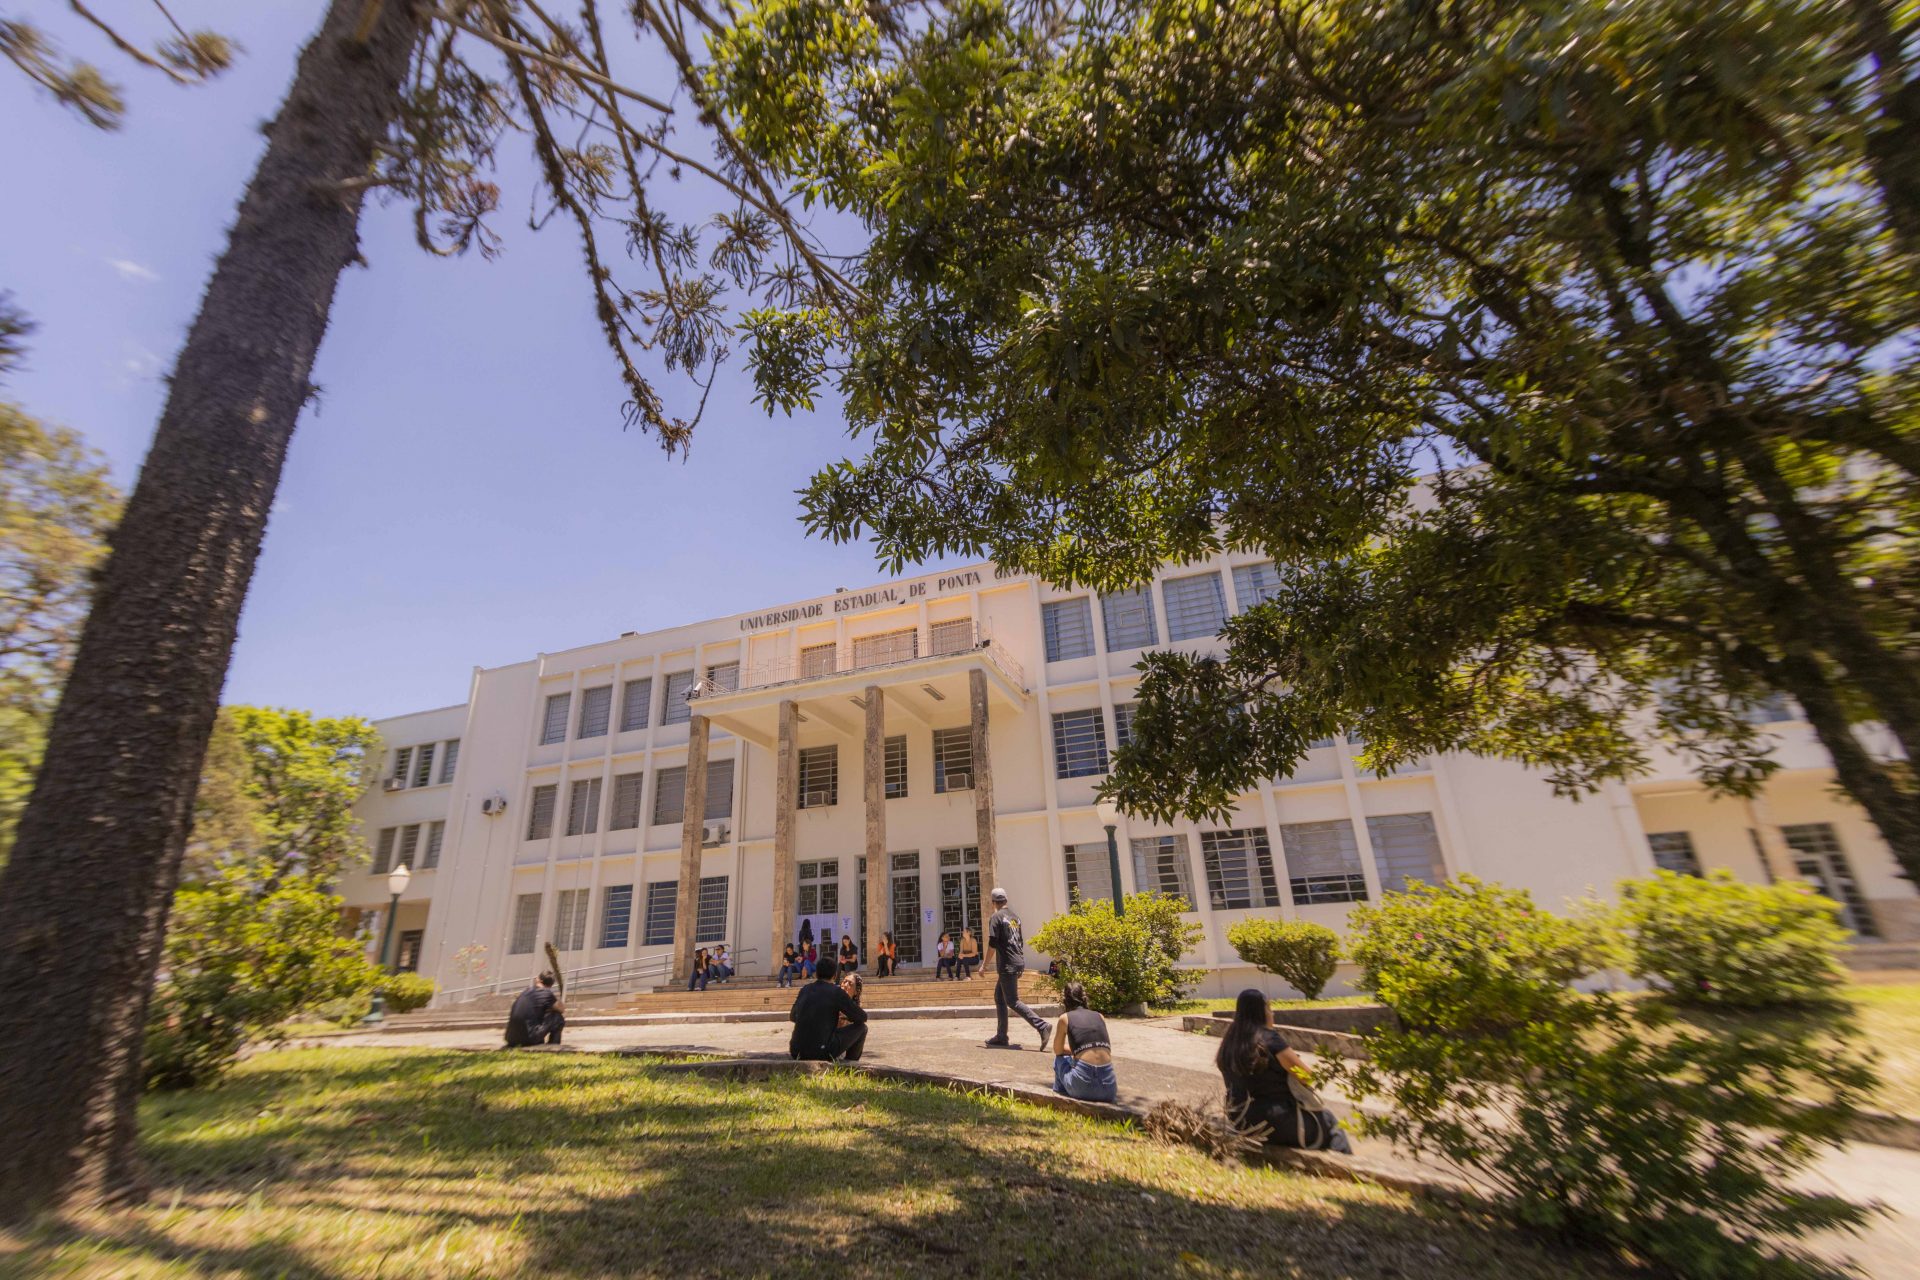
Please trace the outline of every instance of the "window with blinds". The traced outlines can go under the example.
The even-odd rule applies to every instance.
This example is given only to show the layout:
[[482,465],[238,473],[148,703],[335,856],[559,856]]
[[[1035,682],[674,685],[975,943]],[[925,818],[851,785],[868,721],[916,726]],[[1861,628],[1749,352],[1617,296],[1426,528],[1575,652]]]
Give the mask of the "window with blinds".
[[605,736],[609,729],[612,695],[612,685],[604,685],[583,690],[576,737],[580,739],[587,739]]
[[1116,745],[1121,748],[1130,745],[1132,738],[1132,726],[1139,704],[1135,702],[1115,704],[1115,731]]
[[973,785],[972,768],[972,739],[970,727],[962,726],[956,728],[934,729],[931,734],[934,772],[934,790],[936,794],[971,789]]
[[556,896],[553,941],[557,951],[575,951],[584,948],[589,889],[558,890]]
[[802,809],[834,806],[837,802],[837,745],[828,745],[800,749],[798,773],[799,789],[798,807]]
[[417,748],[414,770],[411,785],[415,787],[423,787],[431,784],[433,777],[432,769],[435,753],[435,745],[430,743]]
[[602,948],[623,948],[628,945],[632,910],[633,885],[609,885],[602,890],[602,924],[598,945]]
[[696,944],[707,944],[721,941],[725,938],[728,891],[728,876],[702,877],[699,884],[695,937]]
[[412,747],[398,748],[395,752],[393,770],[391,776],[403,787],[407,786],[411,773]]
[[566,736],[571,700],[571,693],[562,693],[547,696],[540,740],[541,745],[549,745],[563,742]]
[[648,882],[646,889],[642,944],[647,946],[672,945],[675,925],[677,882],[672,880]]
[[839,910],[838,885],[839,864],[837,859],[800,862],[797,867],[798,896],[797,900],[798,914],[804,916],[819,914],[835,915]]
[[1434,821],[1429,811],[1399,814],[1369,816],[1366,820],[1382,891],[1403,892],[1413,883],[1439,885],[1446,881],[1446,871]]
[[541,906],[541,893],[519,894],[515,900],[515,908],[507,953],[515,955],[532,953],[535,947]]
[[1279,594],[1281,587],[1280,576],[1273,561],[1264,561],[1253,564],[1238,566],[1233,569],[1235,593],[1238,607],[1242,611],[1273,599]]
[[1108,769],[1108,754],[1102,712],[1096,708],[1082,710],[1055,712],[1052,717],[1057,776],[1063,779],[1104,774]]
[[453,779],[461,744],[460,738],[444,742],[441,753],[441,762],[438,781],[442,784],[450,783]]
[[1186,836],[1182,834],[1134,837],[1131,843],[1137,886],[1141,891],[1157,892],[1170,897],[1180,897],[1191,905],[1195,902],[1192,889],[1190,866]]
[[418,870],[436,869],[439,864],[444,841],[445,821],[437,820],[427,824],[425,845]]
[[1648,833],[1647,837],[1654,862],[1658,868],[1677,874],[1697,877],[1702,874],[1696,851],[1688,831]]
[[947,655],[966,652],[972,648],[974,643],[974,630],[971,618],[933,622],[930,627],[930,643],[931,653],[936,656]]
[[1064,851],[1067,887],[1070,901],[1077,899],[1085,901],[1100,899],[1114,900],[1110,862],[1106,842],[1102,840],[1097,842],[1087,842],[1066,846]]
[[691,710],[687,697],[694,680],[694,674],[691,670],[667,674],[665,681],[661,723],[665,725],[685,723],[690,720]]
[[856,670],[912,659],[918,656],[918,629],[910,627],[879,634],[854,638],[852,645],[853,660]]
[[908,794],[908,767],[907,744],[905,735],[886,738],[884,744],[883,783],[883,794],[886,799],[905,798]]
[[1214,910],[1257,908],[1280,905],[1269,842],[1265,831],[1257,828],[1201,832],[1201,845],[1211,904]]
[[1150,588],[1143,586],[1132,590],[1100,596],[1101,602],[1107,651],[1115,652],[1151,646],[1159,642]]
[[1342,820],[1282,825],[1280,829],[1290,886],[1296,905],[1367,901],[1365,878],[1351,821]]
[[598,828],[598,818],[602,793],[602,779],[595,777],[575,781],[571,784],[566,832],[569,836],[595,833]]
[[551,836],[557,795],[557,784],[543,784],[533,789],[529,806],[529,819],[526,839],[531,840],[547,839]]
[[648,726],[650,717],[652,681],[650,677],[625,681],[622,688],[620,731],[624,733],[644,729]]
[[733,759],[710,760],[708,764],[704,804],[703,821],[712,822],[729,818],[732,814],[734,776],[735,763]]
[[652,825],[678,824],[684,822],[686,766],[674,766],[657,770],[655,776],[655,793]]
[[1794,855],[1796,873],[1825,895],[1842,904],[1841,924],[1864,937],[1878,937],[1877,929],[1832,823],[1785,824],[1780,828],[1782,836]]
[[1219,633],[1226,617],[1226,600],[1221,578],[1217,571],[1166,579],[1161,586],[1166,613],[1169,639],[1174,641],[1215,636]]
[[609,821],[609,830],[633,829],[639,827],[645,774],[641,772],[615,775],[611,813]]
[[415,869],[421,829],[419,824],[410,824],[402,827],[397,858],[398,863],[406,865],[411,869]]
[[392,869],[394,852],[398,828],[388,827],[379,831],[376,846],[376,850],[371,869],[373,875],[384,875]]
[[706,672],[706,677],[711,694],[734,692],[740,688],[740,663],[737,661],[708,665]]
[[837,645],[830,642],[822,644],[805,647],[800,650],[800,676],[805,679],[835,673],[837,661]]
[[1070,599],[1042,603],[1042,618],[1047,661],[1061,661],[1091,656],[1095,652],[1089,599],[1083,596]]

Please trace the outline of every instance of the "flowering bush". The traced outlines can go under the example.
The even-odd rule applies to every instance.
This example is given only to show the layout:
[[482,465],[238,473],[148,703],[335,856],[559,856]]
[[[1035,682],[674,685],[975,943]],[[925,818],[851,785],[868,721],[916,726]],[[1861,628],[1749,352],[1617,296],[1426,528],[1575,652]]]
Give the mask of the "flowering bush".
[[1317,999],[1336,969],[1339,952],[1338,936],[1329,928],[1312,922],[1248,919],[1229,928],[1226,939],[1242,960],[1263,972],[1278,975],[1308,1000]]
[[1184,899],[1153,893],[1137,893],[1125,897],[1125,915],[1116,917],[1111,899],[1076,900],[1067,914],[1052,918],[1030,941],[1034,949],[1059,961],[1061,981],[1081,981],[1085,986],[1091,1007],[1113,1013],[1134,1004],[1164,1004],[1180,1000],[1196,984],[1198,972],[1177,968],[1177,962],[1197,944],[1204,930],[1182,916],[1192,908]]
[[1627,967],[1632,974],[1655,983],[1675,1000],[1694,1004],[1752,1007],[1809,1002],[1831,995],[1845,979],[1838,952],[1848,936],[1838,922],[1839,905],[1798,882],[1764,886],[1737,882],[1728,871],[1716,870],[1705,879],[1660,871],[1652,879],[1622,882],[1619,922],[1628,940]]

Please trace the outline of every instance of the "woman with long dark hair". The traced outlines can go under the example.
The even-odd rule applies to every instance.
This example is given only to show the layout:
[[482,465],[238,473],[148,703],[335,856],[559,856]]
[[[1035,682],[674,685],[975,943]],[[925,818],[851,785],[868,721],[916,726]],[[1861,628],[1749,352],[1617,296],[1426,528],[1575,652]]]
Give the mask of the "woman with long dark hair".
[[1234,1016],[1223,1038],[1215,1060],[1226,1086],[1228,1112],[1236,1124],[1246,1129],[1265,1122],[1270,1131],[1265,1141],[1276,1145],[1353,1154],[1348,1137],[1308,1084],[1304,1063],[1273,1027],[1270,1003],[1262,990],[1248,988],[1238,995]]
[[1101,1102],[1115,1102],[1117,1088],[1107,1027],[1102,1016],[1088,1007],[1084,985],[1077,981],[1068,981],[1061,990],[1065,1011],[1056,1022],[1052,1040],[1054,1057],[1055,1091],[1077,1099]]

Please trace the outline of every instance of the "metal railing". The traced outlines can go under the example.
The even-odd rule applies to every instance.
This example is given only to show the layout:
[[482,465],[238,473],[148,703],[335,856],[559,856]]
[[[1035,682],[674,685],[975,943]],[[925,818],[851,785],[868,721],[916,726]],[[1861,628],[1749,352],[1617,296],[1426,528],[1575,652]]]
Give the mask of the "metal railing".
[[[672,974],[674,957],[671,952],[573,969],[565,973],[565,986],[570,993],[601,992],[619,994],[635,987],[659,985]],[[450,1004],[523,990],[530,979],[524,977],[495,979],[489,982],[440,991],[438,997]],[[737,962],[758,954],[758,948],[745,948],[732,952]]]
[[701,690],[689,696],[691,701],[710,696],[796,684],[849,674],[888,670],[927,660],[981,651],[1023,691],[1028,687],[1023,665],[983,627],[970,620],[964,628],[951,623],[934,625],[927,652],[920,652],[918,632],[870,638],[881,642],[863,647],[859,638],[850,643],[845,654],[834,653],[832,665],[824,665],[816,655],[782,658],[741,667],[737,687]]

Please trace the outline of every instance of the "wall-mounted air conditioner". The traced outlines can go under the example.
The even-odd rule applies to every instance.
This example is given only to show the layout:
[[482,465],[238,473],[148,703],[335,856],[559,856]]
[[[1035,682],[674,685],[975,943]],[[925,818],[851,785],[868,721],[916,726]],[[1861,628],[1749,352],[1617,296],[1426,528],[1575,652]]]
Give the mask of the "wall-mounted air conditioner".
[[948,792],[971,789],[973,785],[971,774],[965,771],[950,771],[945,774],[945,783]]
[[805,792],[801,807],[808,808],[829,807],[833,802],[833,792],[826,790],[816,790]]
[[406,784],[404,778],[398,777],[388,777],[384,782],[384,790],[391,792],[399,790],[404,788]]
[[702,830],[703,845],[712,846],[726,843],[730,835],[729,825],[724,822],[710,822],[704,824]]
[[480,810],[485,817],[496,817],[504,813],[507,807],[507,799],[502,795],[496,794],[483,799]]

